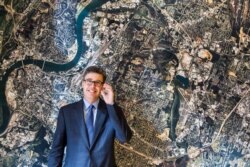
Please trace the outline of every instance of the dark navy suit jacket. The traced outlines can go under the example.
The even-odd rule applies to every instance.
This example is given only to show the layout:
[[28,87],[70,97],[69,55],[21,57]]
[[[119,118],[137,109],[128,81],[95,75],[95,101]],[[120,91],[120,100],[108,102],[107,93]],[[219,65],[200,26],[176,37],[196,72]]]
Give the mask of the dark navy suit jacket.
[[60,109],[57,123],[57,127],[55,132],[52,147],[48,159],[48,167],[58,167],[62,166],[62,162],[64,157],[64,149],[66,146],[66,152],[64,166],[67,167],[115,167],[114,145],[114,141],[116,137],[121,143],[128,141],[132,136],[132,132],[127,123],[122,110],[116,105],[107,105],[101,98],[98,105],[95,126],[94,138],[92,144],[89,144],[87,136],[87,131],[86,126],[84,120],[83,104],[83,100],[70,104],[65,106]]

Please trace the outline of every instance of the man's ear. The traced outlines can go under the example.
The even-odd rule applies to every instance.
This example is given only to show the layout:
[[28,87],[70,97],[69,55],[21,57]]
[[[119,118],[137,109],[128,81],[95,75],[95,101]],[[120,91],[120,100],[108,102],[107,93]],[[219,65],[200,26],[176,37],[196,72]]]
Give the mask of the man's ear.
[[100,97],[103,101],[103,97],[102,94],[103,88],[101,91]]

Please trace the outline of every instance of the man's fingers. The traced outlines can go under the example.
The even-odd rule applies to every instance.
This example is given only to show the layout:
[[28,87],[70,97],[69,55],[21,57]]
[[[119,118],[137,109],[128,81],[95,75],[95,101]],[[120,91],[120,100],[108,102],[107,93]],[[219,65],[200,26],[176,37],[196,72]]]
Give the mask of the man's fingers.
[[112,87],[109,85],[104,85],[103,88],[104,92],[107,91],[108,92],[113,91]]
[[112,89],[112,86],[106,83],[104,83],[103,87],[106,88]]

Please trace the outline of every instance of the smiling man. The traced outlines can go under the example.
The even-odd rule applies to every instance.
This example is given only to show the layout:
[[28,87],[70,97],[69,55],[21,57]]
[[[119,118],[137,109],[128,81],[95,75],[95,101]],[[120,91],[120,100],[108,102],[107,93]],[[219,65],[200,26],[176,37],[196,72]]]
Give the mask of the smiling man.
[[[100,67],[94,66],[90,66],[85,71],[83,75],[82,85],[83,91],[83,99],[77,102],[65,106],[60,109],[58,118],[57,127],[54,136],[52,147],[49,155],[48,162],[48,167],[56,167],[64,165],[66,167],[112,167],[116,166],[114,152],[114,140],[117,139],[122,143],[129,141],[132,136],[132,132],[128,125],[122,110],[115,104],[114,97],[114,92],[111,86],[105,82],[106,78],[106,74]],[[66,148],[65,162],[63,164],[64,154],[64,149]]]

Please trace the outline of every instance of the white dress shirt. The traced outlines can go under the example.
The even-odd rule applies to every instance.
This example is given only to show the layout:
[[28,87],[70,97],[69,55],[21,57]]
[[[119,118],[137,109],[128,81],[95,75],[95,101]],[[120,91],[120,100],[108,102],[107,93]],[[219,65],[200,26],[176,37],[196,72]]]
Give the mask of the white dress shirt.
[[[94,108],[93,112],[94,120],[94,126],[95,124],[97,112],[97,108],[99,103],[99,99],[93,103],[92,104],[95,108]],[[84,118],[86,123],[86,117],[88,110],[88,109],[91,104],[89,104],[85,99],[83,99],[84,105]]]

